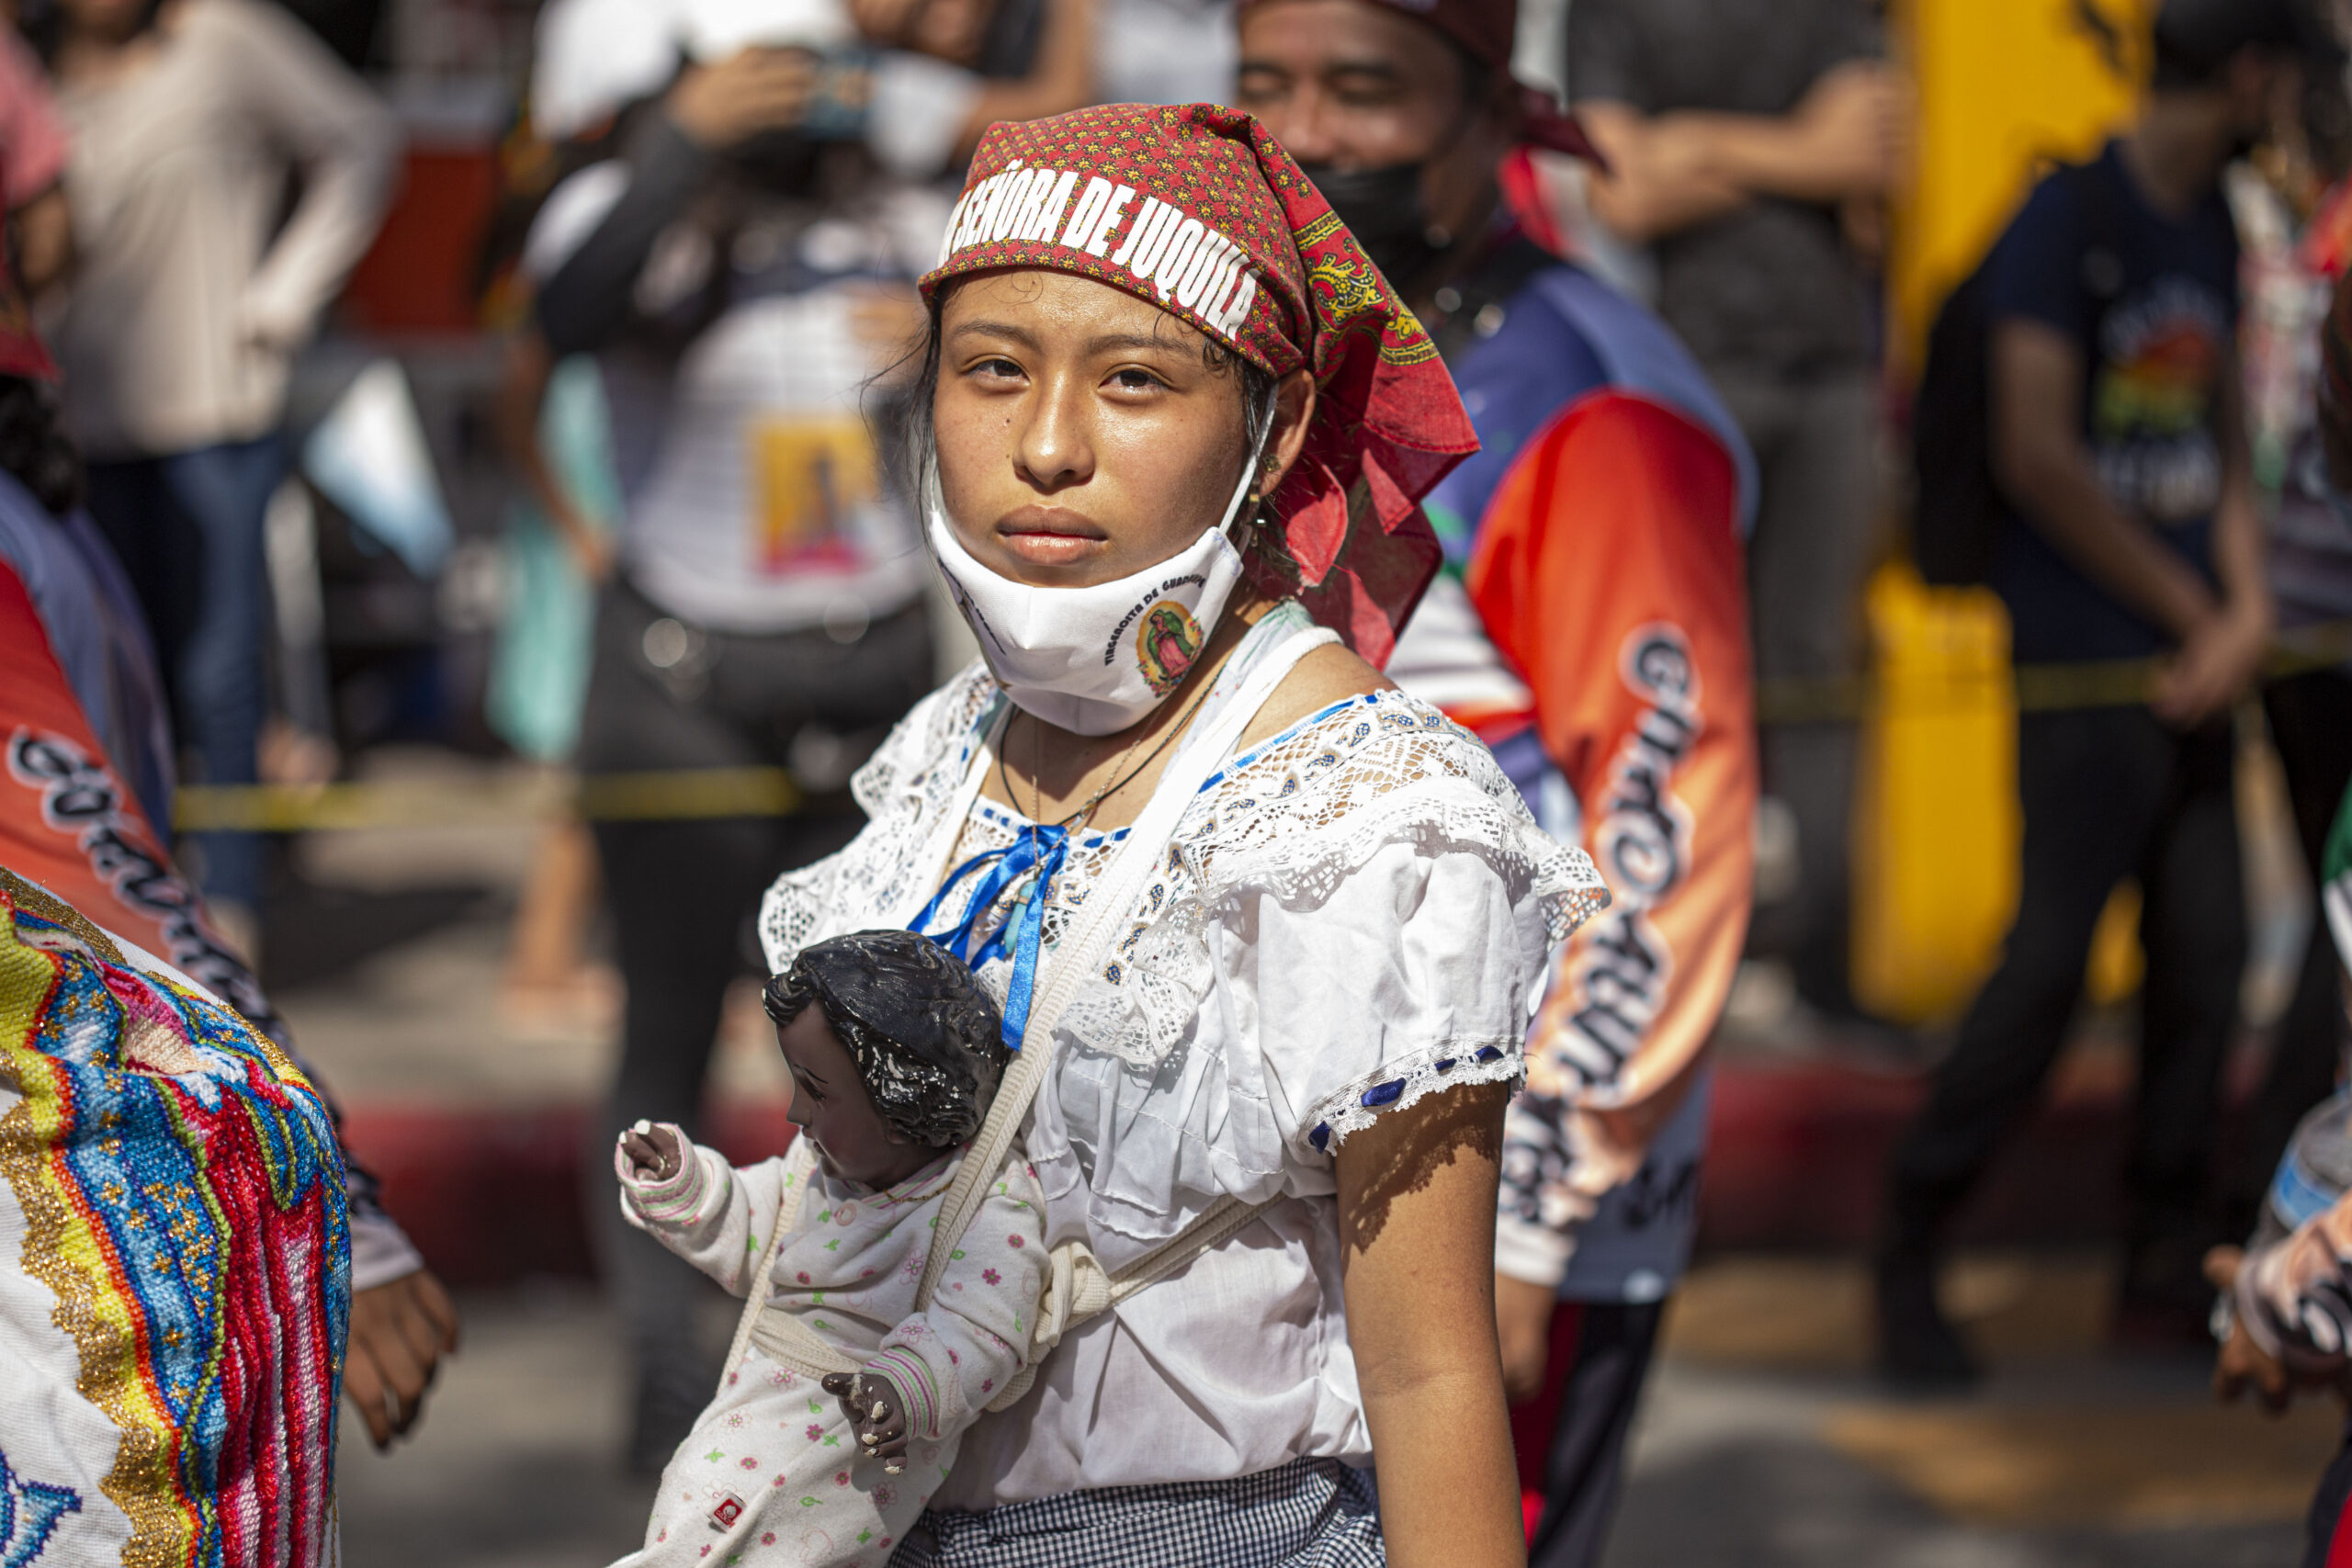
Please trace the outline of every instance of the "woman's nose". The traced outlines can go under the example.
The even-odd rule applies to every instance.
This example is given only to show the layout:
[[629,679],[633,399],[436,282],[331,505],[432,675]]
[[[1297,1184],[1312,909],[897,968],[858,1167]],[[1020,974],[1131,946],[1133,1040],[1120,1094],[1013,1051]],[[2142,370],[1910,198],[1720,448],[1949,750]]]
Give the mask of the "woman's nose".
[[1089,480],[1094,465],[1091,439],[1091,389],[1072,375],[1043,378],[1024,410],[1014,455],[1020,476],[1035,490],[1050,494]]

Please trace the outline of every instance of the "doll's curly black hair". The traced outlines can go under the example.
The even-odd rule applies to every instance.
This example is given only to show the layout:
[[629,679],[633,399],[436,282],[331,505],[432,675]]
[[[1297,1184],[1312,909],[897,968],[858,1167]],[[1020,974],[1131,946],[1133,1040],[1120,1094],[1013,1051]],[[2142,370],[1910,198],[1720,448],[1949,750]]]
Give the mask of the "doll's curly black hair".
[[945,1149],[970,1140],[980,1125],[1010,1055],[1002,1041],[1001,1015],[962,961],[930,939],[905,930],[884,930],[835,937],[803,949],[787,970],[771,978],[763,996],[767,1013],[779,1026],[787,1025],[815,1002],[854,1064],[881,1117],[895,1132],[922,1145]]

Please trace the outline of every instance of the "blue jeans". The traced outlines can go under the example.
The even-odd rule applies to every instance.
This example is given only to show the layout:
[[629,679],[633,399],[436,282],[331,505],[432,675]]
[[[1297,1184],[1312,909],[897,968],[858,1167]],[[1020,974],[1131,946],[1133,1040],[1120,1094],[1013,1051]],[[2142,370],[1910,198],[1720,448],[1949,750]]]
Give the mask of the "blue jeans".
[[[267,502],[287,468],[283,442],[275,434],[253,441],[204,447],[166,456],[88,465],[88,509],[126,568],[146,615],[178,722],[181,748],[194,752],[202,783],[242,785],[256,779],[256,746],[266,703],[267,595],[262,528]],[[207,897],[257,907],[260,889],[260,840],[252,834],[202,834]]]

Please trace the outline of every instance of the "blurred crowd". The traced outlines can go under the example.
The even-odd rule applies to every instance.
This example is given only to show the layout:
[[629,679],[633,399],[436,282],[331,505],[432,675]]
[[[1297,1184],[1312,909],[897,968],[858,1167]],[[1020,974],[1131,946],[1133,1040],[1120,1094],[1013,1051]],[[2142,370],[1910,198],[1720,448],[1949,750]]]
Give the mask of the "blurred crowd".
[[[2137,115],[2087,161],[2045,170],[1914,356],[1885,328],[1886,236],[1917,149],[1915,89],[1868,0],[1527,0],[1482,50],[1371,0],[550,0],[487,28],[527,29],[465,282],[495,360],[475,423],[499,470],[486,527],[451,521],[412,385],[377,377],[338,299],[394,206],[416,103],[381,91],[397,16],[370,0],[20,0],[0,43],[0,195],[8,211],[0,362],[0,558],[22,579],[90,726],[152,823],[171,823],[178,787],[319,783],[388,733],[499,750],[594,780],[782,769],[797,798],[788,816],[651,810],[564,822],[540,838],[508,957],[507,1005],[529,1016],[593,1017],[616,991],[621,1052],[601,1142],[639,1119],[697,1124],[729,986],[757,964],[750,923],[775,874],[839,849],[865,819],[850,779],[899,716],[972,650],[935,601],[906,454],[929,270],[982,130],[1105,102],[1231,102],[1272,126],[1437,340],[1498,467],[1430,507],[1453,558],[1393,670],[1506,752],[1502,708],[1543,711],[1544,673],[1502,627],[1464,655],[1466,543],[1519,446],[1596,383],[1676,402],[1708,434],[1744,538],[1744,684],[1849,693],[1868,666],[1864,585],[1890,559],[1915,559],[1931,584],[1998,595],[2018,664],[2124,673],[2132,694],[2032,709],[2018,721],[2020,912],[1892,1162],[1877,1267],[1883,1371],[1907,1387],[1966,1387],[1980,1366],[1938,1303],[1951,1221],[2030,1109],[2078,1016],[2097,926],[2119,884],[2136,882],[2144,971],[2117,1334],[2132,1343],[2201,1344],[2236,1242],[2313,1221],[2333,1196],[2281,1216],[2272,1174],[2341,1077],[2346,1009],[2324,921],[2312,924],[2233,1163],[2218,1166],[2225,1060],[2245,1033],[2241,751],[2267,734],[2314,887],[2345,874],[2326,841],[2352,774],[2352,665],[2268,663],[2280,637],[2352,619],[2352,181],[2341,17],[2314,0],[2166,0]],[[1593,1561],[1660,1305],[1687,1257],[1705,1111],[1703,1050],[1730,985],[1782,995],[1769,1027],[1788,1035],[1880,1031],[1851,982],[1858,715],[1836,705],[1757,731],[1761,801],[1731,831],[1764,856],[1752,913],[1744,874],[1671,983],[1716,985],[1659,1046],[1648,998],[1612,1089],[1614,1172],[1577,1222],[1624,1227],[1630,1261],[1498,1266],[1537,1295],[1503,1338],[1507,1372],[1557,1424],[1527,1482],[1556,1563]],[[320,541],[331,517],[421,582],[493,560],[490,649],[465,670],[385,665],[322,615]],[[714,1371],[687,1335],[695,1281],[597,1188],[595,1237],[635,1357],[634,1463],[657,1470],[701,1407]],[[226,943],[259,968],[276,840],[213,829],[179,843]],[[1540,338],[1522,294],[1565,257],[1603,303],[1558,307],[1577,332]],[[1615,1382],[1563,1397],[1554,1300],[1585,1302],[1582,1378],[1621,1347]],[[1683,1192],[1661,1229],[1622,1218],[1634,1190]],[[2232,1378],[2282,1388],[2277,1353],[2256,1367],[2241,1334]]]

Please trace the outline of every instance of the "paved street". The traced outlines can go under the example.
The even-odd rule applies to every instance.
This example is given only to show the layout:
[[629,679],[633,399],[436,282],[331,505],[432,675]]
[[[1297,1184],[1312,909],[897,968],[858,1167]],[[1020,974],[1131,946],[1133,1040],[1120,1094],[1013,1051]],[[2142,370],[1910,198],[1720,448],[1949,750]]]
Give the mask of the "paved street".
[[625,1414],[617,1343],[592,1293],[579,1286],[550,1286],[465,1299],[465,1348],[444,1375],[421,1429],[390,1455],[378,1456],[355,1420],[343,1423],[340,1486],[345,1568],[594,1568],[640,1543],[651,1483],[624,1476],[617,1462]]
[[[2335,1442],[2334,1416],[2314,1406],[2284,1422],[2211,1405],[2196,1364],[2113,1361],[2094,1350],[2100,1275],[2092,1259],[1975,1259],[1957,1283],[2002,1370],[1981,1402],[1907,1404],[1883,1400],[1857,1367],[1860,1270],[1840,1262],[1724,1259],[1702,1269],[1672,1320],[1670,1351],[1641,1420],[1611,1568],[2271,1568],[2294,1562],[2308,1490]],[[417,1437],[381,1458],[346,1430],[342,1483],[345,1554],[351,1568],[596,1568],[636,1545],[650,1487],[617,1472],[624,1392],[611,1325],[584,1287],[552,1285],[468,1297],[468,1338]]]
[[1992,1384],[1979,1400],[1910,1404],[1884,1398],[1863,1371],[1866,1289],[1862,1268],[1845,1261],[1722,1259],[1699,1269],[1669,1324],[1670,1350],[1637,1428],[1631,1482],[1610,1562],[1611,1568],[1807,1568],[1867,1564],[1873,1568],[2251,1568],[2295,1562],[2309,1491],[2336,1440],[2333,1411],[2309,1405],[2283,1422],[2212,1404],[2198,1361],[2113,1359],[2098,1348],[2107,1280],[2096,1257],[1971,1258],[1950,1290],[1996,1366]]

